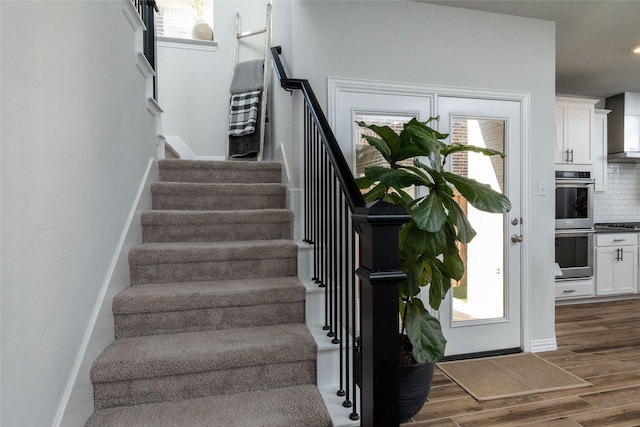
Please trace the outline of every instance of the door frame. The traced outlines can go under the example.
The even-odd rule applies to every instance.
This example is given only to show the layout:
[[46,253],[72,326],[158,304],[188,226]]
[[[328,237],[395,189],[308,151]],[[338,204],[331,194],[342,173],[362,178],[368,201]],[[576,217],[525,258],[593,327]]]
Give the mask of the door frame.
[[438,97],[442,96],[477,99],[514,101],[520,103],[520,150],[521,156],[520,163],[521,177],[520,184],[522,224],[522,234],[525,238],[521,245],[520,276],[521,290],[520,301],[521,345],[524,352],[531,352],[531,250],[527,236],[531,236],[529,219],[531,214],[530,197],[530,168],[527,160],[530,156],[529,130],[530,122],[530,93],[522,92],[465,88],[406,83],[328,77],[327,85],[328,91],[328,121],[334,132],[339,137],[336,125],[339,121],[337,116],[340,109],[341,97],[355,93],[381,95],[390,95],[420,97],[425,98],[425,102],[429,102],[434,116],[438,116]]

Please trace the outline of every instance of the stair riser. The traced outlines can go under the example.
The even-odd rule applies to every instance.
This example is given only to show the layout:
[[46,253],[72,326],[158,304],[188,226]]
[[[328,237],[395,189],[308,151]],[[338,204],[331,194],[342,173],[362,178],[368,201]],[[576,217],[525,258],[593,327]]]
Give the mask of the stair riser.
[[160,168],[160,181],[165,182],[213,183],[281,183],[281,172],[276,170],[260,171],[253,171],[244,173],[228,170],[192,170],[164,169]]
[[96,410],[116,406],[128,406],[148,403],[182,399],[186,399],[240,392],[307,384],[315,384],[316,378],[316,366],[314,360],[303,361],[270,365],[264,365],[180,375],[101,383],[94,383],[94,397]]
[[282,179],[282,165],[274,162],[248,162],[242,161],[238,162],[220,161],[216,162],[206,161],[186,161],[160,160],[159,165],[159,176],[161,181],[170,182],[213,183],[280,183]]
[[196,262],[153,264],[133,264],[130,269],[131,275],[130,279],[131,285],[151,283],[193,282],[197,281],[245,279],[259,277],[265,278],[287,276],[295,276],[297,272],[297,258],[282,258],[280,259],[238,260],[226,261]]
[[237,223],[217,224],[213,223],[207,224],[197,224],[177,225],[173,226],[167,225],[143,225],[143,242],[164,242],[223,241],[246,240],[292,239],[292,225],[290,221],[270,224],[260,223]]
[[156,210],[237,210],[260,209],[284,209],[286,204],[286,197],[284,193],[281,194],[251,195],[238,194],[221,197],[216,197],[209,195],[169,194],[154,194],[152,197],[152,208]]
[[304,302],[294,303],[242,306],[204,309],[123,315],[119,314],[115,315],[115,334],[116,338],[198,331],[226,329],[304,322],[305,318],[305,311]]
[[312,291],[307,290],[305,304],[306,302],[306,325],[320,325],[325,323],[325,293],[323,289],[314,287]]

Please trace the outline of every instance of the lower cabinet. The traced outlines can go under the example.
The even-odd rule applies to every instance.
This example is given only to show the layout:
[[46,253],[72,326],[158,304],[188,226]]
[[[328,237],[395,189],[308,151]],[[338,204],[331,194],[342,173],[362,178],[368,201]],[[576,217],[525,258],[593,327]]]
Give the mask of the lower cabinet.
[[599,296],[634,293],[638,292],[638,235],[635,233],[609,233],[596,235],[596,281],[596,295]]
[[555,288],[555,295],[558,300],[564,299],[583,298],[594,297],[594,281],[593,277],[588,279],[574,280],[556,281]]

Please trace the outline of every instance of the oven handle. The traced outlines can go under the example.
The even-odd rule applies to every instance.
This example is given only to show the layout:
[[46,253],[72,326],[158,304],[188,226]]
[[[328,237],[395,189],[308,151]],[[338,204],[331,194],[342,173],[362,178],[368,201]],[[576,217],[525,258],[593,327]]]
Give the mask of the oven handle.
[[556,180],[556,187],[588,187],[594,185],[595,185],[595,181],[593,180],[586,181],[584,180]]
[[595,234],[595,229],[569,229],[565,230],[561,229],[556,229],[555,232],[556,234],[567,235],[575,235],[577,236],[587,234]]

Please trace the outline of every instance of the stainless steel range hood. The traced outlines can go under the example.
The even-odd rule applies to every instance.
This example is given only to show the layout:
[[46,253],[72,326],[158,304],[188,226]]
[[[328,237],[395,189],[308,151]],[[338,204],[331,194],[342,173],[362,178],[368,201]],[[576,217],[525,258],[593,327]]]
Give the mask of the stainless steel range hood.
[[609,162],[640,162],[640,93],[630,92],[625,92],[620,94],[606,98],[605,104],[605,108],[612,111],[607,117],[608,159]]

